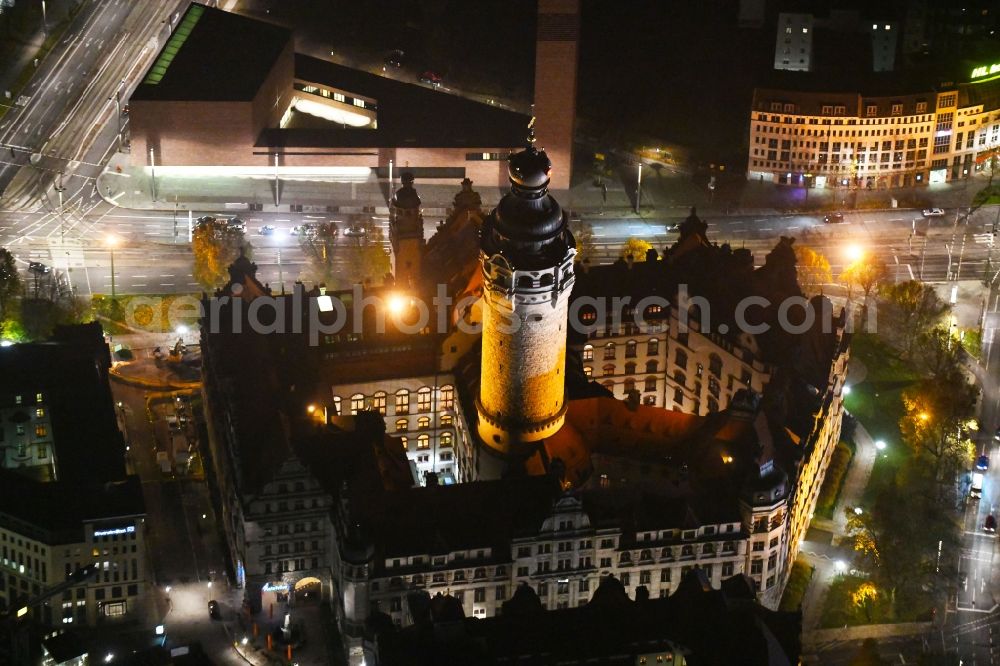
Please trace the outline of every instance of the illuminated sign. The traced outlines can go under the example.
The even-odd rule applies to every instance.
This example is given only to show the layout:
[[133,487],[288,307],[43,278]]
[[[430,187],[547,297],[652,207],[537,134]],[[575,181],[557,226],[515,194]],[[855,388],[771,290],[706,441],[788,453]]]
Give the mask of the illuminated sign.
[[1000,63],[996,63],[991,65],[986,65],[978,67],[972,70],[971,79],[973,80],[994,75],[1000,75]]
[[92,536],[97,537],[112,536],[121,535],[135,532],[135,526],[128,526],[119,528],[104,530],[95,530]]
[[288,592],[289,586],[283,583],[277,584],[268,583],[263,586],[262,590],[265,592]]

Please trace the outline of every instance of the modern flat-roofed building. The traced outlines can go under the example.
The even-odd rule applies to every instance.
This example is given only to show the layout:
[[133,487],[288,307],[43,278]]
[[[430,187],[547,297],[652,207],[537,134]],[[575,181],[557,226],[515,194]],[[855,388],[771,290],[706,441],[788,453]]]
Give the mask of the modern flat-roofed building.
[[[0,443],[5,453],[0,471],[0,606],[30,602],[33,620],[50,627],[106,624],[112,622],[144,620],[149,609],[144,499],[138,477],[126,475],[124,439],[118,425],[109,382],[110,354],[99,323],[61,328],[45,343],[17,344],[0,348],[0,414],[5,422]],[[69,581],[71,574],[93,564],[97,574],[45,600],[45,593]]]
[[[132,166],[165,175],[238,175],[314,177],[346,182],[390,178],[390,170],[409,172],[422,181],[470,179],[486,187],[506,187],[506,157],[525,141],[531,116],[498,105],[481,103],[420,84],[403,82],[295,53],[290,30],[198,4],[191,4],[128,102]],[[535,129],[542,142],[560,155],[564,170],[557,175],[560,189],[569,186],[576,87],[575,82],[578,9],[573,1],[541,6],[543,27],[538,30],[538,64]],[[235,43],[252,44],[252,48],[234,48]]]

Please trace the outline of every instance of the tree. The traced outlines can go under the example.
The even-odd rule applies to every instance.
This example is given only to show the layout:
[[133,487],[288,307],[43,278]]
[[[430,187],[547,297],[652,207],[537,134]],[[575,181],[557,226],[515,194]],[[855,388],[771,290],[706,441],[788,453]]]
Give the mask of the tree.
[[381,228],[369,220],[363,224],[365,233],[357,237],[357,241],[349,245],[346,252],[348,277],[351,282],[357,284],[380,284],[391,271],[391,264],[389,255],[385,247],[385,239]]
[[965,469],[972,459],[974,448],[968,437],[968,424],[975,404],[975,388],[967,382],[960,368],[956,367],[930,378],[903,392],[901,397],[905,413],[899,423],[902,440],[914,452],[914,456],[924,467],[937,491],[935,498],[943,504],[949,504],[954,490],[954,480],[959,471]]
[[308,261],[307,275],[306,279],[317,284],[323,284],[330,288],[334,287],[336,280],[334,263],[335,249],[335,241],[337,234],[337,228],[335,223],[324,223],[317,226],[317,230],[314,236],[303,235],[300,240],[300,246]]
[[241,251],[250,251],[249,243],[244,247],[244,236],[243,232],[221,220],[213,218],[203,218],[193,232],[192,249],[194,257],[193,278],[207,290],[212,290],[224,284],[228,277],[228,268],[239,255]]
[[887,271],[885,263],[877,256],[867,252],[864,256],[846,267],[840,276],[840,281],[851,289],[856,286],[861,288],[864,294],[864,302],[867,303],[870,294],[875,287],[886,275]]
[[796,266],[799,285],[804,294],[809,297],[822,293],[824,285],[832,282],[832,274],[829,262],[824,255],[804,245],[795,245],[794,249],[796,260]]
[[874,584],[869,581],[863,581],[855,590],[851,595],[852,601],[856,606],[864,611],[868,623],[872,621],[872,611],[874,603],[878,596],[878,591]]
[[882,325],[883,337],[889,338],[904,356],[908,358],[912,356],[915,344],[919,339],[941,323],[943,317],[951,307],[940,298],[933,287],[915,280],[894,284],[882,285],[879,291],[880,297],[879,319]]
[[653,249],[652,244],[644,240],[635,238],[631,238],[622,246],[621,257],[627,261],[640,262],[646,260],[648,250]]
[[576,241],[577,247],[576,261],[583,263],[592,263],[595,258],[596,252],[596,248],[593,229],[590,224],[579,221],[574,221],[570,223],[570,228]]
[[8,316],[8,305],[13,298],[21,291],[22,283],[20,276],[18,272],[13,254],[8,250],[4,248],[0,248],[0,323]]

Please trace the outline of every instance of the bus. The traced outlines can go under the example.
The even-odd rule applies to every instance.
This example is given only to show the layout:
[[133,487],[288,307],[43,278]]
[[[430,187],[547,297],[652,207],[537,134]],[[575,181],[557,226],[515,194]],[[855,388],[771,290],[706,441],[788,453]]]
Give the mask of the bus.
[[977,472],[972,474],[972,481],[969,496],[974,499],[978,499],[982,497],[983,474]]

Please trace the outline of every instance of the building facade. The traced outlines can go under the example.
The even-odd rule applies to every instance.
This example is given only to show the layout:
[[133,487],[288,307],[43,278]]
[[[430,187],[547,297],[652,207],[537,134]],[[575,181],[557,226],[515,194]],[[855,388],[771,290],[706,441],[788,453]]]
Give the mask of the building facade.
[[749,179],[808,187],[878,188],[901,187],[956,181],[978,173],[1000,144],[1000,83],[984,80],[913,94],[890,95],[802,92],[796,90],[756,89],[750,116],[749,149],[747,174]]

